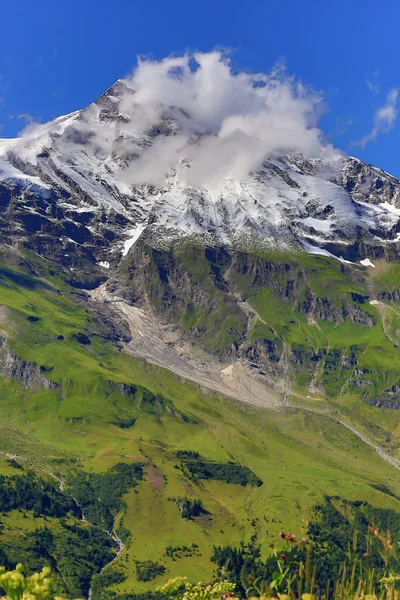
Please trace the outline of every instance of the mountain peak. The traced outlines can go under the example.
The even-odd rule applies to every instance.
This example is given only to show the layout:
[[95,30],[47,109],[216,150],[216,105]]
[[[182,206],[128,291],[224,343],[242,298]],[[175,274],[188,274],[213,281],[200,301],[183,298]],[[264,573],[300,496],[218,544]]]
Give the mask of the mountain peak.
[[96,105],[109,107],[110,103],[118,103],[122,97],[128,94],[133,94],[135,90],[132,90],[128,84],[127,80],[122,79],[118,79],[97,98],[94,102]]
[[[15,224],[19,235],[42,237],[42,230],[55,228],[55,222],[68,223],[68,239],[85,248],[89,242],[94,262],[118,261],[140,236],[146,236],[155,245],[167,246],[181,239],[194,238],[208,244],[225,244],[252,248],[265,247],[297,248],[312,252],[329,253],[354,260],[362,259],[359,247],[371,246],[371,254],[396,251],[400,216],[400,182],[392,176],[355,158],[329,154],[316,159],[308,159],[299,153],[266,159],[260,167],[241,179],[228,177],[194,186],[192,172],[204,158],[204,149],[208,144],[212,157],[214,134],[181,134],[191,116],[180,108],[144,106],[133,101],[134,91],[126,80],[119,79],[92,104],[85,108],[40,126],[17,139],[0,141],[0,179],[4,189],[13,189],[13,195],[20,207],[20,219],[25,222],[24,213],[36,214],[41,227],[35,232]],[[148,185],[143,174],[149,170],[158,182]],[[175,167],[165,161],[165,155],[174,156]],[[199,143],[203,145],[201,154],[196,154]],[[155,109],[158,121],[148,112]]]

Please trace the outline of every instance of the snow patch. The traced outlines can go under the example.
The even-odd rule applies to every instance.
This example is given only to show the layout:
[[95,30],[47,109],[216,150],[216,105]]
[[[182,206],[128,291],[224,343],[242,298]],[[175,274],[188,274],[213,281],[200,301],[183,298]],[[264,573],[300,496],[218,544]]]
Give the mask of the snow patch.
[[371,261],[369,258],[367,258],[360,261],[360,263],[364,266],[369,267],[367,266],[375,268],[375,266]]
[[102,268],[109,269],[110,267],[110,265],[108,261],[99,261],[99,266],[104,267]]
[[379,206],[383,208],[389,212],[397,216],[400,216],[400,209],[390,204],[390,203],[386,201],[384,202],[379,204]]
[[126,256],[130,249],[140,236],[146,227],[146,223],[142,224],[126,232],[132,236],[123,243],[122,256]]
[[327,232],[326,233],[330,231],[331,224],[328,220],[323,220],[311,217],[306,217],[308,218],[302,219],[302,223],[318,231],[325,232]]
[[40,178],[35,176],[31,176],[26,174],[14,167],[9,163],[0,161],[0,181],[18,181],[20,186],[29,189],[35,186],[46,189],[46,190],[50,189],[50,186],[43,182]]
[[322,255],[325,256],[336,259],[343,263],[352,264],[356,264],[352,262],[344,259],[342,258],[344,257],[338,257],[328,251],[315,246],[309,243],[304,241],[303,244],[304,249],[308,252],[312,254]]

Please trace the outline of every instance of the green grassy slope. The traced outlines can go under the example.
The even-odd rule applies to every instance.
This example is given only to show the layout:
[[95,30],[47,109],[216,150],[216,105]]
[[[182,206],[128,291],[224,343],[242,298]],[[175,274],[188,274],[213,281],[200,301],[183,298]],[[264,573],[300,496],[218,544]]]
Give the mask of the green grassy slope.
[[[123,497],[126,506],[116,517],[115,527],[124,526],[131,534],[113,568],[124,572],[126,580],[111,588],[120,592],[153,588],[155,584],[137,581],[134,561],[155,560],[166,566],[166,572],[156,582],[184,573],[194,579],[209,579],[214,569],[210,559],[213,544],[235,544],[256,534],[264,550],[282,525],[300,531],[312,507],[324,494],[341,496],[350,500],[368,499],[372,505],[400,510],[399,500],[370,486],[382,482],[400,497],[398,472],[336,419],[348,420],[369,436],[396,452],[399,412],[394,410],[381,410],[366,403],[357,391],[344,387],[340,397],[336,396],[338,381],[345,386],[345,375],[332,373],[321,365],[318,376],[328,394],[307,394],[307,370],[299,371],[291,406],[277,411],[265,410],[210,394],[162,369],[130,357],[106,340],[102,325],[75,299],[72,291],[52,277],[46,281],[23,272],[18,265],[11,269],[4,266],[0,272],[1,335],[8,338],[8,346],[21,360],[39,365],[43,376],[56,385],[51,389],[31,389],[12,379],[0,378],[0,452],[18,455],[20,462],[49,471],[66,480],[78,469],[100,474],[119,462],[144,462],[145,479]],[[272,335],[286,344],[329,349],[322,362],[327,365],[329,352],[357,345],[360,364],[370,369],[375,387],[395,380],[398,356],[385,331],[381,314],[373,305],[362,306],[377,322],[372,328],[346,321],[336,326],[329,322],[308,323],[303,314],[295,314],[291,305],[275,297],[269,286],[248,285],[248,300],[261,316],[251,335]],[[176,454],[179,450],[197,451],[204,460],[226,463],[230,461],[250,468],[263,482],[261,487],[246,486],[214,480],[191,480],[179,467],[182,461]],[[320,271],[315,276],[315,286],[321,285],[321,295],[335,273],[332,293],[356,291],[337,265],[324,260],[311,265],[326,270],[326,282],[322,281]],[[4,525],[0,542],[37,525],[28,512],[24,518],[18,512],[0,518]],[[209,515],[183,520],[176,499],[201,499]],[[165,555],[168,546],[187,546],[198,544],[197,557],[181,555],[175,560]],[[0,473],[13,471],[3,454],[0,461]],[[397,317],[385,316],[395,332]],[[56,530],[60,525],[50,520],[46,525]],[[128,386],[136,386],[135,393],[125,393]],[[82,344],[82,333],[91,343]]]
[[395,409],[399,398],[390,388],[399,381],[400,359],[400,308],[395,298],[390,301],[384,296],[398,289],[400,285],[398,265],[376,260],[376,269],[369,269],[358,266],[349,266],[322,256],[300,254],[295,255],[263,258],[286,267],[280,271],[275,272],[266,285],[261,285],[254,276],[236,275],[236,281],[243,295],[258,314],[262,322],[257,321],[250,335],[253,340],[267,338],[280,345],[286,343],[291,352],[291,379],[293,389],[307,396],[311,382],[327,398],[341,401],[354,396],[375,404],[379,399],[394,400]]

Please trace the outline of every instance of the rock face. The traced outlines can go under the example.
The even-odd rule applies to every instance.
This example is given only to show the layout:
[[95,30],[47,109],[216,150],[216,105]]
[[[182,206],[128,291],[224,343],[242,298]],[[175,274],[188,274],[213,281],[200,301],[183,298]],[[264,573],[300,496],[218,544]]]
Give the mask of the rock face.
[[[223,362],[240,361],[255,375],[276,388],[289,372],[296,377],[300,375],[310,380],[323,363],[326,378],[336,377],[336,369],[349,378],[358,365],[358,356],[363,350],[355,346],[351,351],[331,351],[324,336],[305,339],[303,343],[290,344],[289,353],[283,329],[292,323],[300,326],[302,318],[318,331],[318,321],[329,322],[334,327],[350,322],[358,326],[370,329],[376,325],[373,315],[367,311],[369,296],[354,292],[341,294],[339,301],[326,294],[318,296],[312,284],[307,281],[307,268],[288,262],[266,260],[252,254],[221,247],[188,247],[164,250],[155,249],[140,239],[132,249],[124,264],[106,285],[109,292],[125,299],[129,304],[138,306],[163,322],[178,325],[183,338]],[[282,313],[282,322],[275,326],[264,320],[251,305],[258,293],[267,293]],[[354,378],[354,387],[358,389],[369,378],[361,371]],[[319,389],[323,391],[322,382]]]
[[316,297],[310,290],[306,294],[306,300],[302,302],[298,305],[298,311],[316,320],[320,319],[338,324],[340,322],[344,322],[347,318],[355,323],[372,327],[375,323],[372,317],[355,304],[350,302],[347,298],[344,298],[341,306],[335,306],[329,299]]
[[370,402],[379,408],[400,409],[400,384],[395,384],[381,394],[378,399]]
[[6,379],[13,379],[28,389],[36,391],[42,388],[48,390],[57,389],[59,386],[45,377],[46,368],[38,365],[32,362],[23,361],[9,349],[6,338],[0,337],[0,375]]
[[377,205],[386,203],[395,209],[400,209],[400,197],[399,180],[386,172],[376,167],[364,163],[356,158],[350,157],[345,162],[340,172],[337,176],[337,183],[345,188],[356,202],[366,202]]

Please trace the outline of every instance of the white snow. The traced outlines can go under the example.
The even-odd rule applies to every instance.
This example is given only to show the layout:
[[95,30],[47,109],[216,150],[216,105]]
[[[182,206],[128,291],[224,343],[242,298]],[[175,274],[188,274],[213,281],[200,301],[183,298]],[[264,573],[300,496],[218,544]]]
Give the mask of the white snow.
[[126,256],[130,249],[140,236],[145,229],[146,228],[146,224],[141,224],[136,227],[126,232],[132,236],[123,243],[122,256]]
[[50,189],[50,186],[43,182],[39,177],[28,175],[22,172],[4,160],[0,160],[0,181],[19,181],[22,186],[26,188],[30,188],[34,185],[46,189]]
[[[20,138],[0,141],[0,180],[11,180],[26,188],[39,185],[38,192],[42,197],[56,186],[66,192],[60,203],[64,209],[81,213],[104,212],[105,216],[118,214],[128,219],[128,224],[117,226],[114,250],[126,255],[151,222],[151,232],[159,233],[160,241],[185,236],[198,236],[225,244],[247,242],[253,235],[270,247],[289,247],[305,239],[304,248],[309,252],[348,262],[319,247],[328,242],[351,244],[358,234],[359,226],[365,230],[393,227],[400,217],[400,210],[386,201],[377,205],[353,200],[345,189],[320,176],[302,174],[294,159],[265,161],[263,167],[243,180],[224,179],[201,188],[190,187],[184,179],[190,165],[183,157],[175,170],[171,169],[161,186],[131,185],[124,180],[125,170],[140,148],[150,146],[155,140],[120,119],[100,120],[100,106],[93,104],[88,107],[26,131]],[[110,97],[117,114],[126,112],[118,93]],[[88,215],[87,229],[97,234],[96,225]],[[306,216],[310,214],[322,215],[326,208],[327,219]],[[109,268],[108,261],[99,261],[100,267]],[[326,172],[331,169],[328,158]],[[171,121],[175,115],[171,107]]]
[[353,262],[343,259],[343,257],[338,257],[335,255],[326,250],[317,247],[312,245],[309,243],[304,241],[303,244],[305,250],[312,254],[316,254],[325,256],[333,258],[340,261],[341,262],[349,264],[354,264]]
[[325,232],[329,232],[331,227],[331,223],[329,221],[325,220],[317,219],[312,217],[308,217],[304,219],[302,219],[302,223],[303,223],[308,226],[309,226],[318,231]]
[[400,209],[390,204],[390,203],[386,201],[384,202],[379,204],[379,206],[383,208],[387,211],[397,216],[400,216]]
[[369,258],[365,258],[367,259],[360,260],[360,264],[362,264],[364,266],[369,267],[367,266],[375,268],[375,266],[371,261]]
[[104,267],[102,268],[109,269],[110,267],[110,265],[108,261],[99,261],[99,266]]

